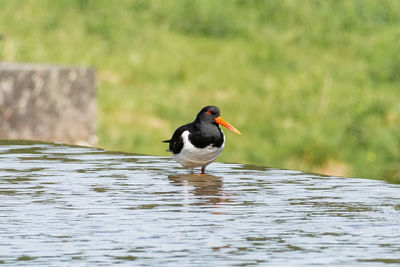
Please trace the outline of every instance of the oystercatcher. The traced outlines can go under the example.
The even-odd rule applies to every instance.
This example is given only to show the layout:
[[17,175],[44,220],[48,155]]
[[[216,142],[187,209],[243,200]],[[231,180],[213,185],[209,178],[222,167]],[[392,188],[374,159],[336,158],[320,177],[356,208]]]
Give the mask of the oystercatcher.
[[177,129],[170,140],[166,140],[162,142],[169,143],[169,150],[172,154],[173,158],[184,167],[193,169],[195,167],[202,167],[200,172],[204,175],[206,166],[216,160],[223,150],[225,145],[225,137],[218,125],[222,125],[230,130],[240,135],[241,133],[227,122],[220,116],[220,109],[215,106],[206,106],[198,113],[196,119],[191,123],[182,126]]

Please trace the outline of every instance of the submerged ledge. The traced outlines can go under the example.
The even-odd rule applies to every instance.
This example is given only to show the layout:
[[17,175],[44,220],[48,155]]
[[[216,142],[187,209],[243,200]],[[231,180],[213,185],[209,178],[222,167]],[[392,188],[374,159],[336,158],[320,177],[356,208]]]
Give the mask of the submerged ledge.
[[0,140],[0,205],[2,209],[2,219],[0,223],[0,262],[13,265],[20,263],[22,258],[29,263],[45,265],[70,264],[109,264],[134,262],[138,265],[198,265],[205,266],[258,264],[294,266],[303,265],[354,265],[364,261],[383,265],[399,261],[400,240],[397,234],[400,224],[400,186],[377,180],[324,176],[299,171],[240,164],[215,162],[209,166],[206,175],[193,175],[170,158],[117,152],[110,152],[95,148],[41,142]]

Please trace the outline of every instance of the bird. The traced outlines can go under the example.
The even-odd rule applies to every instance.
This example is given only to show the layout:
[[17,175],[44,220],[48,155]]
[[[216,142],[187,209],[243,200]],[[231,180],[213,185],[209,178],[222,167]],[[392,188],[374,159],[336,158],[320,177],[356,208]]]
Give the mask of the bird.
[[208,165],[216,160],[222,152],[225,146],[225,136],[219,126],[222,125],[237,134],[241,135],[240,131],[231,125],[222,118],[220,109],[216,106],[206,106],[198,113],[194,121],[177,128],[173,134],[171,139],[162,141],[162,142],[169,143],[169,147],[168,151],[172,153],[172,157],[184,167],[186,168],[190,168],[193,174],[193,167],[201,167],[201,174],[205,174],[205,169]]

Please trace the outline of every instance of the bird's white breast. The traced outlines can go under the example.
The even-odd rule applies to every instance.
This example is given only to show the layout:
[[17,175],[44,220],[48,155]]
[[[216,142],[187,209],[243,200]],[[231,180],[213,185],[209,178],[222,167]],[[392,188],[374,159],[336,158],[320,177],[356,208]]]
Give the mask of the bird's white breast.
[[173,154],[173,158],[185,167],[191,167],[206,166],[216,160],[223,150],[225,145],[225,138],[223,134],[224,141],[221,147],[215,147],[210,145],[204,148],[197,148],[189,142],[189,131],[186,130],[182,133],[183,143],[184,144],[182,150],[177,154]]

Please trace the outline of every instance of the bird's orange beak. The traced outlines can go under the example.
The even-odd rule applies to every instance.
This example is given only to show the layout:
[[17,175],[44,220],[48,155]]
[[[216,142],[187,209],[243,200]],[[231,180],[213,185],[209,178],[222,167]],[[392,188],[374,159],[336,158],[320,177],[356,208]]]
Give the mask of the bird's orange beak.
[[220,116],[215,119],[215,120],[218,124],[222,125],[232,131],[236,133],[237,134],[241,135],[240,131],[239,131],[234,127],[227,122]]

